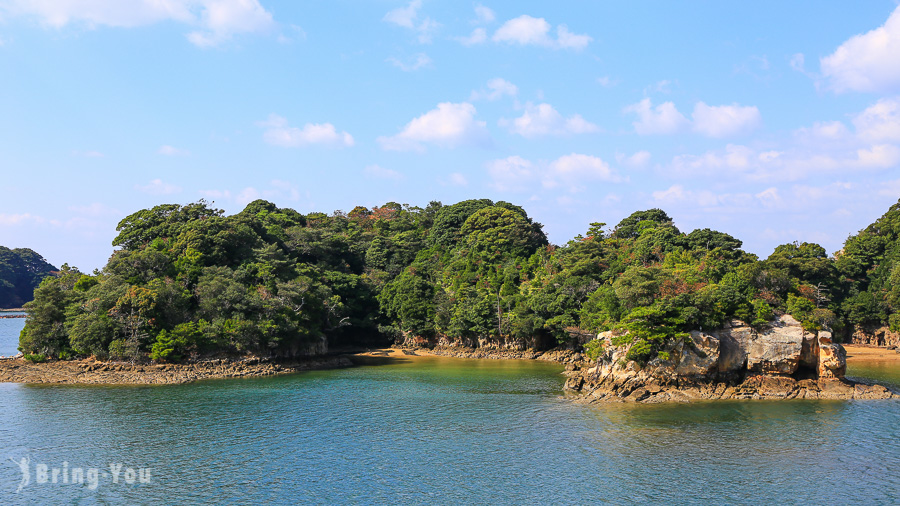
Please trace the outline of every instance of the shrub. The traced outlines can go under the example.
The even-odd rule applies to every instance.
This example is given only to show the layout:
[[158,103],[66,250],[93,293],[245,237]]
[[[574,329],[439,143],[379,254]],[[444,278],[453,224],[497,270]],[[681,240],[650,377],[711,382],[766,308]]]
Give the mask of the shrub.
[[596,361],[598,358],[604,351],[603,342],[599,339],[595,339],[590,341],[584,345],[584,353],[591,361]]
[[24,359],[30,362],[35,363],[41,363],[47,361],[47,356],[43,354],[39,354],[24,354]]
[[895,313],[890,315],[889,320],[889,324],[891,332],[900,332],[900,313]]
[[125,347],[125,341],[122,339],[116,339],[110,343],[108,348],[110,357],[118,359],[124,359],[126,354]]

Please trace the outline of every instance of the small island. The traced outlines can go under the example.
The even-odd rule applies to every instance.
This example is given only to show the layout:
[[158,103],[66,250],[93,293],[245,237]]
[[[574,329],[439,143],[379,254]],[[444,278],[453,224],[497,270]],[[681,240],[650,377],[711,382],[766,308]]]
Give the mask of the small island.
[[830,257],[819,244],[785,243],[764,260],[741,249],[741,241],[725,233],[703,228],[684,234],[660,208],[635,212],[611,228],[600,222],[562,246],[550,244],[540,225],[516,204],[480,198],[447,205],[432,201],[425,209],[396,203],[344,212],[302,214],[259,199],[231,217],[201,201],[190,205],[165,204],[131,214],[120,222],[107,266],[88,275],[67,264],[45,277],[26,306],[28,317],[19,342],[22,359],[0,361],[0,382],[177,384],[207,378],[256,376],[351,364],[335,350],[363,350],[395,346],[460,357],[542,358],[567,363],[567,390],[587,400],[678,401],[700,399],[887,398],[894,394],[881,387],[856,384],[846,379],[843,342],[891,341],[900,329],[900,237],[900,203],[845,243],[843,250]]

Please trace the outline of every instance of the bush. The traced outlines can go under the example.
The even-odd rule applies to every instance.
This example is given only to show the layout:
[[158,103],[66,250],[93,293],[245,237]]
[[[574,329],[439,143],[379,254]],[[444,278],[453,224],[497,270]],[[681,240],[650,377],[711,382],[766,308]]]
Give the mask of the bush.
[[109,356],[116,359],[124,359],[126,354],[125,347],[125,341],[122,339],[116,339],[110,343],[108,348],[109,352]]
[[24,354],[24,359],[30,362],[35,363],[41,363],[47,361],[47,356],[43,354]]
[[889,320],[889,324],[891,332],[900,332],[900,313],[895,313],[890,315]]
[[596,361],[601,354],[603,354],[604,350],[603,344],[600,339],[595,339],[588,342],[584,345],[584,353],[591,361]]
[[766,324],[774,319],[774,312],[772,307],[765,301],[761,299],[754,299],[752,302],[754,319],[750,322],[752,327],[758,327]]

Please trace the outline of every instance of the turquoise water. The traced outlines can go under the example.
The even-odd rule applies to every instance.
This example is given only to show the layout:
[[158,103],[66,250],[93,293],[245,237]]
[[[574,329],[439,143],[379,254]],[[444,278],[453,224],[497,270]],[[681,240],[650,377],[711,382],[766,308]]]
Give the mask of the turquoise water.
[[[611,405],[583,406],[559,397],[563,381],[559,365],[522,361],[483,361],[427,358],[363,364],[355,368],[258,379],[214,381],[167,387],[73,387],[0,384],[0,504],[187,503],[244,504],[279,503],[377,503],[462,504],[555,503],[559,504],[661,502],[665,503],[896,504],[900,499],[900,401],[717,402],[656,406]],[[151,467],[149,483],[115,483],[99,474],[95,490],[86,484],[36,483],[35,465],[62,468],[65,460],[69,467],[94,468],[109,472],[110,462],[134,469]],[[850,371],[855,375],[871,375],[900,387],[899,371],[876,367]],[[16,493],[23,477],[16,463],[28,457],[31,482]]]

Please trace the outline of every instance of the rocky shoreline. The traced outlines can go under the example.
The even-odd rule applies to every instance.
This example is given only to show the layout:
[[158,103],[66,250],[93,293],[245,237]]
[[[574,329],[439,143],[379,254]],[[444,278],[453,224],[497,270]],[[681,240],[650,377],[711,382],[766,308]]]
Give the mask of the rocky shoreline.
[[758,330],[736,320],[724,327],[707,333],[694,331],[690,335],[667,344],[661,355],[642,364],[626,358],[631,344],[614,344],[628,341],[610,332],[599,334],[598,339],[602,351],[595,361],[587,360],[567,366],[566,390],[582,402],[614,401],[619,402],[684,402],[698,400],[739,399],[886,399],[898,396],[883,386],[863,384],[846,379],[846,350],[839,344],[833,343],[829,332],[808,333],[795,319],[785,315],[768,327]]
[[582,354],[566,349],[553,349],[545,351],[537,351],[530,349],[523,350],[482,348],[450,347],[439,346],[432,348],[409,348],[403,347],[398,349],[421,353],[426,355],[468,359],[524,360],[539,360],[566,363],[573,363],[582,359]]
[[147,365],[116,362],[101,362],[92,359],[33,363],[20,358],[0,360],[0,383],[92,385],[155,385],[178,384],[210,379],[259,377],[313,370],[349,367],[354,364],[347,356],[323,356],[308,359],[288,361],[275,361],[253,357],[207,359],[181,364],[159,364]]

